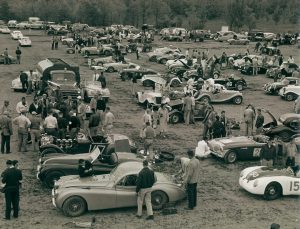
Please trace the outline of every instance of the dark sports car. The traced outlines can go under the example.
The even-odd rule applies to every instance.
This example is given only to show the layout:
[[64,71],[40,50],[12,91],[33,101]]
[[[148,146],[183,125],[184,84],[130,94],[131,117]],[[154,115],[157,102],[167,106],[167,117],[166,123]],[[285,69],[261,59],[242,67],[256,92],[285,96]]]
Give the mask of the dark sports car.
[[266,139],[262,138],[256,137],[251,138],[246,136],[241,136],[237,137],[228,137],[213,139],[208,141],[208,145],[211,151],[211,154],[220,158],[224,159],[226,163],[233,163],[238,160],[251,160],[260,158],[260,153],[262,146],[266,144]]
[[264,87],[264,91],[268,94],[274,95],[278,95],[281,88],[282,88],[289,85],[294,85],[299,84],[299,78],[291,77],[285,77],[278,82],[270,83],[265,84]]
[[[253,66],[245,65],[246,66],[242,66],[241,69],[241,73],[247,75],[253,75]],[[266,74],[267,70],[267,67],[262,66],[258,66],[258,70],[257,73],[260,74]]]
[[[16,62],[16,58],[13,57],[9,55],[8,57],[9,61],[9,64],[15,64]],[[4,64],[4,54],[1,54],[0,57],[0,64]]]
[[272,55],[280,55],[281,53],[280,49],[276,48],[278,47],[268,46],[270,47],[262,47],[260,48],[260,52],[263,54],[267,54],[271,56]]
[[78,175],[78,160],[81,159],[88,161],[92,164],[94,173],[95,175],[106,174],[108,173],[119,164],[123,162],[130,161],[142,161],[142,159],[136,154],[131,153],[129,147],[125,147],[129,149],[116,149],[115,152],[109,153],[104,153],[105,146],[99,146],[94,149],[91,153],[78,154],[74,155],[67,155],[48,158],[48,159],[44,161],[40,160],[40,162],[37,168],[37,178],[44,183],[47,187],[52,188],[55,180],[58,180],[61,176],[72,175]]
[[130,69],[124,69],[119,72],[120,78],[125,81],[125,80],[129,79],[133,79],[132,78],[135,74],[137,79],[141,79],[144,75],[158,75],[160,74],[156,71],[151,69],[143,68],[138,69],[132,68],[128,68]]
[[273,138],[279,138],[283,140],[281,141],[289,141],[292,136],[296,134],[299,134],[300,130],[300,114],[291,113],[287,113],[280,116],[278,120],[276,120],[274,116],[269,112],[267,110],[267,112],[270,116],[272,118],[272,122],[268,123],[263,126],[263,133],[267,136]]

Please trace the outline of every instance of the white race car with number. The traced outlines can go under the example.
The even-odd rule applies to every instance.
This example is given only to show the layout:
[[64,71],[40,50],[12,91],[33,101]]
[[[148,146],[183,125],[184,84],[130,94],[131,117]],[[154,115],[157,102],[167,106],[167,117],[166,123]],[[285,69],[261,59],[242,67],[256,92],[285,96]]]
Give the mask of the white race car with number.
[[265,199],[269,200],[273,200],[278,198],[283,195],[300,195],[300,180],[299,173],[297,173],[297,177],[294,172],[291,168],[283,169],[279,169],[271,167],[259,166],[254,167],[250,167],[245,169],[240,173],[239,184],[242,188],[253,194],[263,195]]

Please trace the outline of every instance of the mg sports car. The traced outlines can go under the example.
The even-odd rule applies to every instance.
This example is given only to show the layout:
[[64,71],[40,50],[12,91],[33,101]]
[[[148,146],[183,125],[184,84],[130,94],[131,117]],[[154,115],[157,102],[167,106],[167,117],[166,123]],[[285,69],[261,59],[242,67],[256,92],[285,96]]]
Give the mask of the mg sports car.
[[[133,207],[137,206],[137,198],[136,189],[137,177],[143,166],[141,162],[126,162],[119,165],[116,169],[112,170],[110,174],[94,176],[84,178],[80,178],[77,176],[66,176],[55,182],[52,192],[52,202],[54,206],[62,211],[67,216],[74,217],[79,216],[86,212],[85,211],[129,207]],[[151,198],[153,210],[160,210],[166,203],[178,201],[184,199],[186,195],[185,189],[170,176],[159,172],[155,172],[156,181],[152,188]]]
[[11,34],[11,36],[13,40],[17,40],[23,37],[23,35],[21,31],[12,31]]
[[280,89],[279,94],[281,97],[282,98],[288,101],[292,101],[297,99],[299,97],[300,93],[300,85],[290,85],[286,86]]
[[238,105],[242,103],[243,99],[243,96],[241,92],[232,90],[227,90],[223,85],[215,84],[214,85],[214,89],[210,90],[205,90],[207,89],[203,88],[196,93],[194,95],[196,101],[198,101],[210,103],[210,102],[215,103],[226,103],[231,102]]
[[163,86],[164,87],[177,87],[181,85],[182,85],[182,81],[177,76],[170,74],[168,75],[144,75],[141,80],[143,86],[148,87],[153,87],[156,85],[154,84],[159,84]]
[[278,169],[269,167],[261,166],[257,166],[255,167],[250,167],[245,169],[240,173],[239,184],[242,188],[253,194],[263,195],[265,199],[269,200],[273,200],[278,198],[283,195],[300,195],[300,180],[299,173],[295,174],[294,170],[290,168],[284,169]]
[[260,158],[260,153],[262,146],[266,144],[265,138],[252,137],[242,136],[237,137],[228,137],[213,139],[208,141],[208,145],[211,151],[212,155],[214,155],[225,160],[226,163],[233,163],[239,160],[251,160]]
[[19,46],[24,47],[31,47],[32,45],[32,43],[29,37],[23,37],[25,36],[22,37],[18,40]]
[[96,95],[97,95],[101,94],[103,98],[105,98],[107,102],[110,96],[110,92],[108,88],[102,88],[101,83],[102,82],[96,81],[85,81],[81,87],[82,92],[83,96],[85,102],[90,102],[91,98],[92,98]]

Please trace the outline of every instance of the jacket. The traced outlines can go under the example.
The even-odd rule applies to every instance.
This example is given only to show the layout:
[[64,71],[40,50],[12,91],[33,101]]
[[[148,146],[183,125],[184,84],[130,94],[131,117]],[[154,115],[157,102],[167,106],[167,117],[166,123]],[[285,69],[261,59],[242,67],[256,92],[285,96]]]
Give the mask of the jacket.
[[190,160],[190,161],[188,165],[186,177],[184,179],[184,183],[189,184],[193,184],[198,182],[199,176],[199,170],[200,164],[199,160],[194,157]]
[[6,184],[5,185],[5,188],[6,190],[12,188],[19,188],[20,184],[20,182],[22,179],[22,174],[21,170],[17,169],[13,167],[5,170],[2,174],[2,183]]
[[13,134],[12,123],[12,122],[11,118],[8,117],[4,115],[1,119],[0,122],[0,127],[2,130],[2,134],[5,136],[9,136]]
[[136,192],[138,193],[141,189],[150,188],[152,187],[156,180],[155,177],[154,173],[149,167],[145,167],[139,172],[137,180]]

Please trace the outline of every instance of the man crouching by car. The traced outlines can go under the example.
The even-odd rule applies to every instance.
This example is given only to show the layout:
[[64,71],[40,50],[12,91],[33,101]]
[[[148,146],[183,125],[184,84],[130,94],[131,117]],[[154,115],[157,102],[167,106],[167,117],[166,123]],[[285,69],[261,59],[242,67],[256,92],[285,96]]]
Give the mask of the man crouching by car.
[[78,171],[79,175],[81,178],[84,177],[92,176],[93,174],[92,164],[88,161],[82,160],[84,159],[79,159],[78,163],[79,163],[78,167]]

